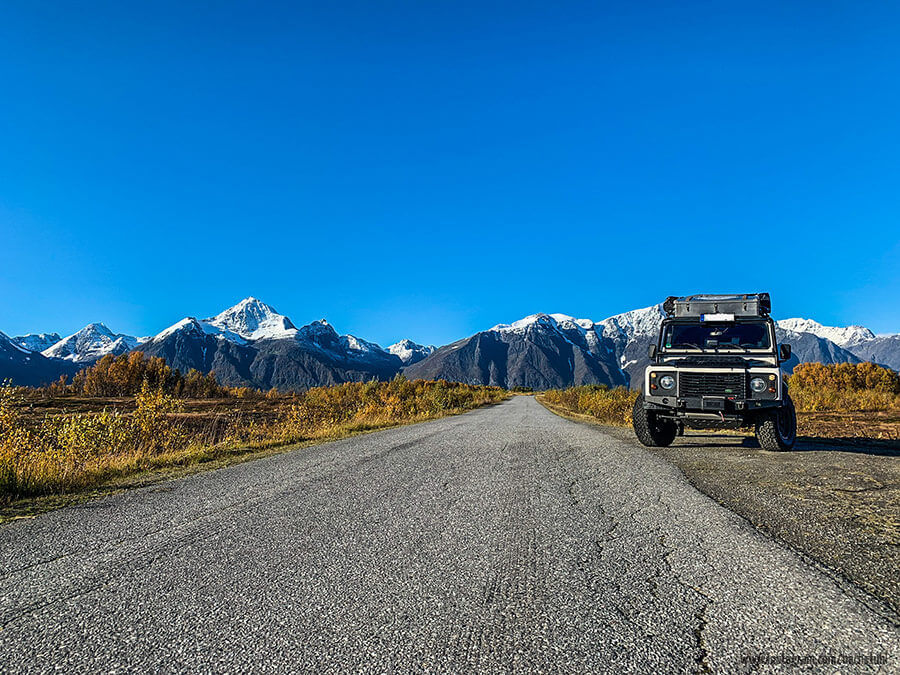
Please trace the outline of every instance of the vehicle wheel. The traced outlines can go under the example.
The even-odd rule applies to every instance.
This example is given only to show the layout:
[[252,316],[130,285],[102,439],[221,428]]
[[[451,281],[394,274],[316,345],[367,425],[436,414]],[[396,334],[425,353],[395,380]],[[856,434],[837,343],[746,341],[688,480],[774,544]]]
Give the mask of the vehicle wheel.
[[676,423],[672,420],[661,418],[655,412],[646,410],[643,404],[643,395],[639,394],[633,408],[633,429],[639,441],[647,447],[662,447],[671,445],[675,438],[678,430]]
[[761,447],[766,450],[773,451],[785,451],[790,450],[795,446],[797,426],[796,413],[791,397],[786,396],[783,406],[779,409],[761,414],[757,420],[756,427],[756,435]]

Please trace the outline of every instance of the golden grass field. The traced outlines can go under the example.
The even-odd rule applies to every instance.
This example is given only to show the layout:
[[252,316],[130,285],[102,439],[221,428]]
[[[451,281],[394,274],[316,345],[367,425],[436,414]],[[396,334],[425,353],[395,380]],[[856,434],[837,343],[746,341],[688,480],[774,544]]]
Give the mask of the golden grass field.
[[208,461],[222,456],[320,439],[330,439],[357,432],[425,420],[453,414],[505,399],[509,394],[504,389],[428,381],[410,381],[400,378],[390,382],[351,383],[314,389],[301,394],[261,394],[201,400],[177,398],[145,383],[134,397],[95,397],[73,396],[48,397],[10,386],[0,388],[0,505],[20,498],[70,492],[92,487],[116,477],[155,468]]

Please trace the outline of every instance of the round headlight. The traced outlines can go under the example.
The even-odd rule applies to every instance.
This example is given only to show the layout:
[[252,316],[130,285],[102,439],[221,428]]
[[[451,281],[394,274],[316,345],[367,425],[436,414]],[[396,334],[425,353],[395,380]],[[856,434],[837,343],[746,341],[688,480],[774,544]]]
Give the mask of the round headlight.
[[660,378],[659,383],[662,388],[668,390],[674,388],[675,384],[675,379],[670,375],[665,375]]
[[750,384],[751,389],[755,392],[760,393],[766,390],[767,384],[764,379],[757,377],[751,379]]

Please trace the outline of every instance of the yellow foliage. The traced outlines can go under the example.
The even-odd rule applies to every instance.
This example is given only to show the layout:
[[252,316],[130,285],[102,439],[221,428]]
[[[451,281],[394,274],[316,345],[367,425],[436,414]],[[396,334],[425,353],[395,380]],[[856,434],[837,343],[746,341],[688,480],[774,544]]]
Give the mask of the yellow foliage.
[[623,387],[618,387],[611,389],[601,385],[587,385],[558,390],[549,390],[543,394],[544,400],[550,404],[560,407],[572,412],[591,416],[606,424],[621,426],[630,426],[632,409],[638,393]]
[[895,371],[870,363],[853,364],[843,363],[838,364],[804,363],[798,365],[788,380],[790,394],[798,410],[806,412],[836,412],[900,410],[900,377]]
[[[458,412],[505,399],[509,393],[497,387],[483,387],[397,378],[391,382],[352,383],[314,389],[291,398],[292,406],[271,423],[257,423],[236,415],[217,417],[212,427],[204,432],[189,433],[175,414],[181,410],[181,402],[168,392],[144,379],[135,398],[136,410],[130,414],[104,410],[98,413],[48,415],[31,429],[18,413],[24,391],[7,385],[0,388],[0,503],[21,496],[65,492],[98,483],[113,476],[162,465],[195,461],[237,448],[264,447],[332,436],[359,429],[368,429]],[[236,397],[262,397],[262,393],[246,388],[231,388],[228,395]],[[278,397],[277,393],[269,392],[266,397]]]

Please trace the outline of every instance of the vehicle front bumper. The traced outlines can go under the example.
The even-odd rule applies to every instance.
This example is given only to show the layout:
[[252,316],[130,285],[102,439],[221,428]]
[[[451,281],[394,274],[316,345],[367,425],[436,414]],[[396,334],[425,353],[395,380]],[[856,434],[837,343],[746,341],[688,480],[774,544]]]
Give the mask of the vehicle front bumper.
[[739,426],[746,423],[747,418],[758,412],[781,407],[782,401],[778,399],[757,399],[718,397],[681,398],[673,395],[667,396],[649,395],[644,398],[645,409],[661,412],[666,416],[687,422],[710,423],[728,426]]

